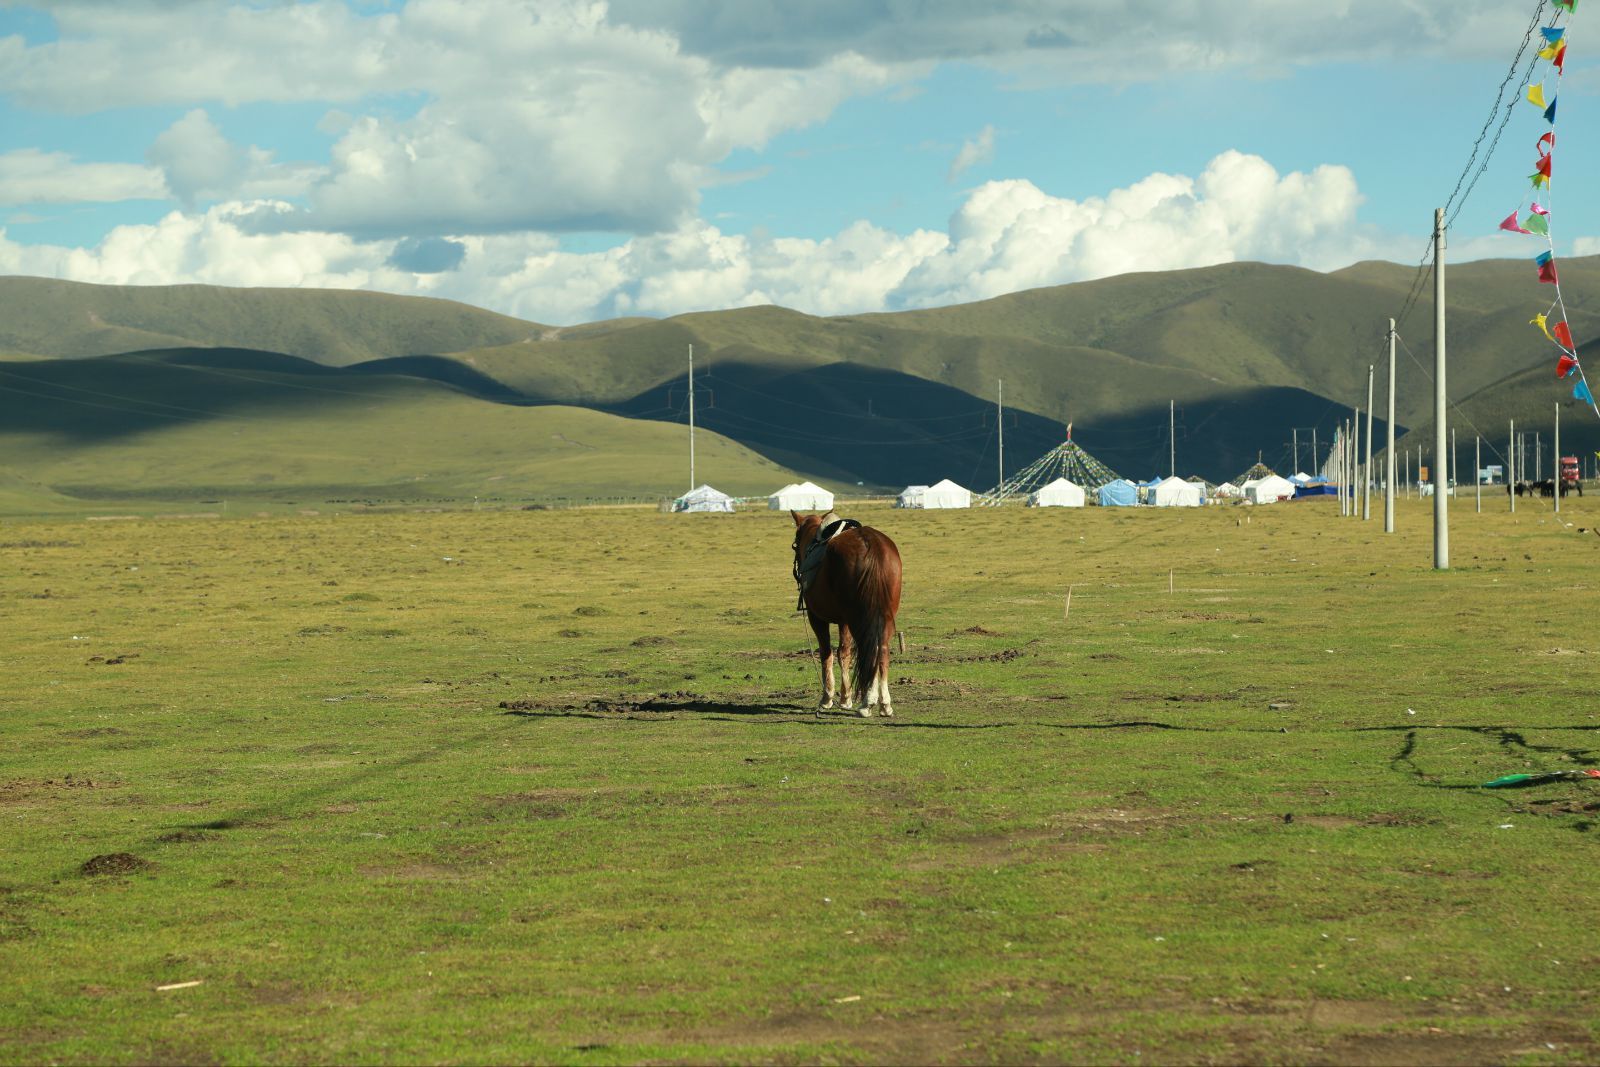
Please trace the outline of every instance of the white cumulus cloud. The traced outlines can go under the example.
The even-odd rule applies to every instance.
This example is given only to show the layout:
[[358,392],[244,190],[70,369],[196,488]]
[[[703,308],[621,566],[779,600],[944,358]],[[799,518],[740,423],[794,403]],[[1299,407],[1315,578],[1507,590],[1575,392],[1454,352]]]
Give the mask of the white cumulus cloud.
[[1329,270],[1368,257],[1404,259],[1415,252],[1411,242],[1371,232],[1355,222],[1361,195],[1348,168],[1332,165],[1284,175],[1259,157],[1230,150],[1219,155],[1197,176],[1154,174],[1123,188],[1083,200],[1055,197],[1024,180],[989,181],[969,193],[944,232],[925,229],[902,235],[862,220],[822,240],[726,234],[700,219],[591,253],[562,250],[555,238],[537,233],[457,234],[419,264],[416,245],[397,239],[362,240],[330,231],[282,231],[242,224],[264,212],[294,213],[287,202],[236,203],[192,214],[176,210],[154,225],[119,227],[92,250],[20,245],[0,237],[0,273],[36,274],[97,282],[345,287],[446,297],[547,323],[567,324],[623,315],[655,315],[771,303],[825,315],[949,305],[1024,289],[1139,271],[1185,268],[1239,260],[1261,260]]
[[[0,93],[27,108],[76,112],[177,104],[190,111],[152,144],[147,159],[164,171],[174,194],[191,206],[231,199],[290,198],[296,210],[266,214],[256,224],[380,237],[437,237],[533,230],[643,233],[676,229],[691,220],[715,167],[737,148],[759,149],[780,132],[820,122],[847,99],[891,85],[897,74],[846,50],[797,69],[733,68],[683,51],[671,33],[619,24],[599,0],[412,0],[396,11],[364,15],[342,0],[257,5],[192,3],[176,11],[170,2],[67,0],[51,8],[60,39],[31,45],[16,37],[0,39]],[[318,101],[348,111],[325,169],[277,164],[262,150],[229,144],[208,117],[205,106]]]
[[101,162],[79,162],[66,153],[24,148],[0,154],[0,204],[113,202],[136,199],[165,199],[168,194],[161,172],[157,169],[136,164]]

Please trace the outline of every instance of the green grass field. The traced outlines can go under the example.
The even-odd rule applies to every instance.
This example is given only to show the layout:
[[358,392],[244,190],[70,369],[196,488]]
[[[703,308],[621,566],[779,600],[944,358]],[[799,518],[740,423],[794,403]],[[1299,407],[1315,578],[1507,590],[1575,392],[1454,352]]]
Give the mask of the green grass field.
[[906,567],[893,722],[818,712],[808,627],[792,613],[788,515],[671,516],[644,509],[21,522],[0,527],[0,1062],[44,1062],[1595,1062],[1596,889],[1592,876],[1600,782],[1487,791],[1478,784],[1506,773],[1600,764],[1594,600],[1600,584],[1600,504],[1592,496],[1553,516],[1547,506],[1455,503],[1451,572],[1430,570],[1428,504],[1404,500],[1396,536],[1313,503],[1259,509],[910,512],[851,509],[898,540]]

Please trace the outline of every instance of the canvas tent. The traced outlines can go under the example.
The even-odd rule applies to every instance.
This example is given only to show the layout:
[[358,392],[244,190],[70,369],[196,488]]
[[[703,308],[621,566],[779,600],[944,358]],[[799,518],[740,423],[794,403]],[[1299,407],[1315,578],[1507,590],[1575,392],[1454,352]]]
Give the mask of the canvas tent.
[[1027,499],[1028,506],[1042,507],[1046,506],[1083,507],[1085,503],[1085,492],[1083,488],[1064,478],[1058,478],[1034,490]]
[[901,508],[920,508],[924,506],[924,497],[930,487],[926,485],[911,485],[902,490],[896,501],[895,506]]
[[1201,506],[1205,500],[1202,487],[1174,476],[1167,478],[1149,490],[1150,503],[1156,506]]
[[1245,486],[1246,499],[1253,504],[1267,504],[1293,498],[1297,489],[1293,482],[1274,473],[1265,477],[1247,482]]
[[1138,504],[1138,490],[1134,483],[1125,479],[1118,479],[1101,486],[1097,494],[1099,504],[1103,506],[1134,506]]
[[787,485],[768,496],[769,509],[814,512],[826,512],[832,509],[834,501],[834,494],[808,481]]
[[1306,482],[1297,486],[1295,495],[1296,499],[1323,496],[1333,496],[1337,494],[1338,488],[1335,484],[1322,479],[1311,479]]
[[922,508],[967,508],[971,506],[971,492],[946,478],[927,488],[923,495]]
[[704,484],[674,501],[672,508],[673,512],[731,512],[735,510],[733,498],[709,486]]
[[1224,482],[1214,488],[1211,495],[1213,499],[1238,499],[1244,496],[1243,490],[1231,482]]

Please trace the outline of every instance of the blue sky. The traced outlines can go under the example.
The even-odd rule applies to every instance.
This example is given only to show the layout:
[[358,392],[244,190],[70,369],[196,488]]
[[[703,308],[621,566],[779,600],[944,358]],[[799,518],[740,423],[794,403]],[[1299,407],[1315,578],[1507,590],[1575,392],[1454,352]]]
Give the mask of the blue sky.
[[[935,306],[1133,270],[1173,269],[1248,258],[1328,270],[1373,257],[1416,264],[1435,208],[1449,197],[1538,4],[1475,0],[1428,4],[1367,0],[1049,0],[785,4],[770,0],[412,0],[408,3],[67,0],[48,4],[0,3],[0,271],[112,283],[334,286],[444,296],[553,324],[774,302],[821,315]],[[1600,211],[1582,195],[1600,175],[1600,126],[1580,11],[1562,89],[1552,227],[1559,256],[1600,252]],[[1519,104],[1451,236],[1451,259],[1535,254],[1531,241],[1495,234],[1495,223],[1523,200],[1543,117]]]

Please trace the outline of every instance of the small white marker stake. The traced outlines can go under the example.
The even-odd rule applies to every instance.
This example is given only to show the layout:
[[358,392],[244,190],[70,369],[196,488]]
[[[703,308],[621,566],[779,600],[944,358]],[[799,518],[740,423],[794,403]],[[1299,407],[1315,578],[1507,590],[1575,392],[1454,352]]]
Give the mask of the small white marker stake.
[[1073,587],[1070,583],[1065,597],[1064,614],[1064,621],[1068,620],[1070,616],[1070,610]]
[[203,984],[203,980],[192,980],[188,981],[180,982],[155,987],[156,991],[170,991],[194,987]]

